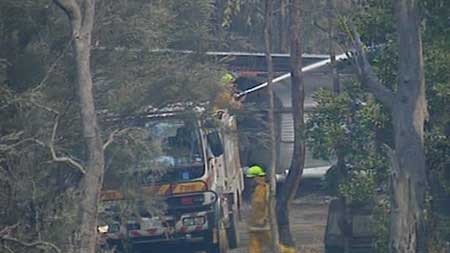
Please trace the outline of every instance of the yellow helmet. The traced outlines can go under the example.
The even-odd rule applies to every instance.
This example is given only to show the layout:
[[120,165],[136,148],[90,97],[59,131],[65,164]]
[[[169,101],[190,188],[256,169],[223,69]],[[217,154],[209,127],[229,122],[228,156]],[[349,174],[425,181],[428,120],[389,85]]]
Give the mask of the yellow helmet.
[[235,81],[235,79],[233,75],[229,73],[227,73],[222,77],[221,82],[223,84],[227,84],[231,83]]
[[261,166],[255,165],[253,165],[249,168],[248,169],[246,173],[246,176],[250,178],[257,177],[265,176],[266,174]]

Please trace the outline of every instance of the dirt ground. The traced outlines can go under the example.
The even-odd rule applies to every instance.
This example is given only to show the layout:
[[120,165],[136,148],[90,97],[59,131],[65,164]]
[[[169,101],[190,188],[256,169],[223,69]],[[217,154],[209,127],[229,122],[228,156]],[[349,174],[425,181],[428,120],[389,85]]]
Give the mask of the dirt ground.
[[[329,198],[323,195],[314,193],[298,197],[294,202],[290,210],[291,225],[291,229],[293,232],[295,241],[300,253],[323,253],[324,249],[323,240],[327,217]],[[239,222],[240,242],[240,247],[236,249],[230,250],[226,253],[248,253],[248,235],[246,222],[246,218],[249,214],[250,208],[249,204],[244,204],[242,212],[243,219]],[[139,252],[152,253],[182,253],[193,252],[188,248],[182,248],[178,247],[172,248],[157,248],[153,247],[143,249]],[[268,253],[271,251],[266,248],[266,252]]]
[[[303,196],[295,200],[290,211],[291,227],[299,252],[304,253],[323,253],[324,249],[323,240],[327,217],[329,199],[325,196],[319,195],[309,195]],[[247,253],[248,251],[247,244],[248,246],[248,236],[245,219],[240,222],[240,237],[241,241],[239,249],[229,250],[228,253]],[[243,216],[248,217],[249,206],[245,205],[243,212]]]

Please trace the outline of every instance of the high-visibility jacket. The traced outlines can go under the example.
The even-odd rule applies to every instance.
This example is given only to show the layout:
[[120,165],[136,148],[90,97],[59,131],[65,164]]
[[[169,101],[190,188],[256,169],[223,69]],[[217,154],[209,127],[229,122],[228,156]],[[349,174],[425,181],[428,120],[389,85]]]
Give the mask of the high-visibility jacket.
[[241,102],[237,100],[234,96],[234,92],[232,87],[228,86],[221,86],[219,90],[214,101],[214,108],[215,110],[222,109],[231,109],[238,110],[242,108],[242,106]]
[[257,184],[253,193],[251,201],[251,210],[249,222],[249,231],[257,231],[270,230],[269,215],[269,201],[268,186],[265,182],[261,184]]

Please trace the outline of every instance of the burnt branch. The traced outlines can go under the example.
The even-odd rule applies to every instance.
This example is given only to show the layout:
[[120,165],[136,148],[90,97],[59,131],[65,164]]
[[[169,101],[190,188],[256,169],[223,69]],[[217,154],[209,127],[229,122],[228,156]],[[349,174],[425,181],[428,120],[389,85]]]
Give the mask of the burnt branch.
[[354,36],[354,42],[356,49],[355,61],[357,70],[363,86],[364,86],[385,106],[391,110],[394,100],[394,96],[393,92],[382,84],[377,75],[374,71],[368,60],[365,47],[360,38],[360,36],[353,25],[352,32]]

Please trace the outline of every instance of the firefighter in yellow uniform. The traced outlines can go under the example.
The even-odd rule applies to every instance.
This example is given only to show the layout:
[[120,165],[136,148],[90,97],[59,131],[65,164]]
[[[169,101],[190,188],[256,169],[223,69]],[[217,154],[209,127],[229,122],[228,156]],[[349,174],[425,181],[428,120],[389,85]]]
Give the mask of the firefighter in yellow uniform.
[[[271,247],[272,245],[269,210],[269,188],[266,182],[264,169],[260,166],[256,165],[252,165],[247,171],[247,177],[254,179],[256,184],[251,201],[251,214],[249,218],[249,253],[263,253],[263,246],[267,246]],[[282,244],[278,244],[279,250],[282,253],[294,253],[297,251],[293,248]]]
[[235,96],[236,92],[235,83],[235,79],[233,75],[228,73],[222,77],[221,81],[221,85],[215,99],[214,100],[214,110],[216,111],[226,109],[240,110],[242,107],[242,105],[239,99]]
[[256,185],[252,195],[251,202],[251,210],[249,220],[249,253],[262,253],[263,246],[272,246],[272,241],[270,232],[269,213],[268,186],[265,180],[265,173],[262,167],[256,165],[252,165],[247,171],[247,177],[252,178],[255,180]]

